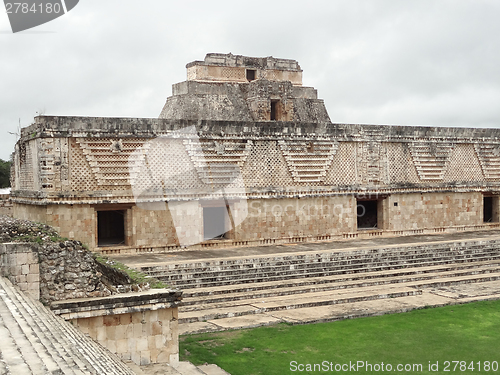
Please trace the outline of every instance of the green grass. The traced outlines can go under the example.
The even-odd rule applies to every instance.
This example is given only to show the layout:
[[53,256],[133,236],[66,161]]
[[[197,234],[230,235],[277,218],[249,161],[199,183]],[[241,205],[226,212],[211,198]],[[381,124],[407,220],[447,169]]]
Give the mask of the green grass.
[[[393,365],[392,373],[447,374],[500,374],[500,368],[496,371],[479,371],[477,361],[500,361],[500,301],[486,301],[468,304],[416,310],[406,313],[341,321],[329,323],[294,326],[284,324],[253,329],[206,334],[180,336],[180,360],[188,360],[196,364],[215,363],[233,375],[277,375],[286,374],[353,373],[356,371],[299,371],[298,364],[321,364],[324,360],[334,365],[360,361],[376,364]],[[448,372],[444,371],[445,361],[465,361],[467,367],[474,361],[474,370],[460,371],[460,363],[453,372],[455,364],[451,363]],[[422,364],[422,371],[396,371],[396,364]],[[361,367],[356,373],[365,374],[380,374],[384,371],[368,371]],[[429,371],[429,363],[439,362],[439,371]],[[296,367],[289,365],[293,361],[298,362]]]

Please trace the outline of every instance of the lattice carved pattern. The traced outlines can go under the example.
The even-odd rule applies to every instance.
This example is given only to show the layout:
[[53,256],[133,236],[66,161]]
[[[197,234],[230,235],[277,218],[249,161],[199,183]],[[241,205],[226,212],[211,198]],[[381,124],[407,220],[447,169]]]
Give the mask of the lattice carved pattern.
[[251,152],[242,170],[242,177],[247,187],[293,186],[294,182],[287,168],[288,167],[276,140],[271,142],[268,141],[256,140],[252,146]]
[[413,142],[410,146],[410,150],[418,175],[421,180],[443,180],[448,164],[450,155],[454,145],[450,143],[436,143]]
[[477,182],[485,180],[478,157],[473,144],[455,144],[449,159],[447,170],[444,176],[444,182],[470,182],[475,181]]
[[130,155],[139,147],[143,146],[144,141],[137,139],[120,139],[120,140],[109,138],[96,139],[88,138],[78,138],[76,141],[81,148],[100,187],[106,187],[116,189],[126,189],[130,187],[129,171]]
[[328,169],[325,181],[326,185],[350,185],[356,183],[356,146],[355,142],[339,142],[339,146],[335,156],[331,165]]
[[87,159],[84,154],[80,146],[73,137],[70,141],[69,155],[70,161],[70,173],[71,189],[78,191],[89,191],[96,190],[98,187],[96,179],[92,172]]
[[244,141],[200,140],[199,142],[188,139],[183,142],[200,179],[206,184],[230,184],[236,180],[241,173],[241,170],[249,155],[253,144],[252,140]]
[[243,80],[246,78],[245,75],[245,71],[244,69],[234,68],[223,68],[221,73],[222,77],[223,77],[229,80]]
[[407,143],[396,142],[398,143],[389,142],[391,143],[386,143],[388,168],[388,183],[411,183],[415,184],[420,182],[409,148]]
[[306,141],[289,141],[279,140],[279,145],[293,179],[296,182],[322,182],[325,178],[327,171],[330,166],[338,148],[338,142]]
[[496,144],[474,144],[476,154],[477,154],[484,177],[489,180],[500,180],[500,145]]
[[202,188],[204,185],[199,179],[195,169],[193,167],[182,138],[160,137],[144,143],[142,147],[138,147],[135,151],[129,158],[130,182],[135,197],[142,199],[144,198],[161,197],[172,192],[187,191]]

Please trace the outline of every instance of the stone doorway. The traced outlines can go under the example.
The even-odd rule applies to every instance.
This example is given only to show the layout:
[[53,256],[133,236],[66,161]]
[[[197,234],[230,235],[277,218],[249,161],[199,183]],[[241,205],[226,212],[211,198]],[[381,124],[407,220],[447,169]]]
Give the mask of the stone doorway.
[[492,196],[483,196],[483,222],[498,222],[499,220],[498,203],[498,197]]
[[357,200],[357,204],[356,208],[357,212],[357,226],[358,230],[363,229],[374,229],[378,228],[378,200]]
[[99,247],[106,246],[125,245],[125,210],[107,210],[105,211],[97,211],[97,226],[98,230],[97,237]]

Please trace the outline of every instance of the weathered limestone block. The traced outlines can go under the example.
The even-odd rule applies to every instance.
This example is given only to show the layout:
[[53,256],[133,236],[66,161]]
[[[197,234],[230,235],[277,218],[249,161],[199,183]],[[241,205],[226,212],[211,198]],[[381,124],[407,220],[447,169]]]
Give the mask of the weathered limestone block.
[[179,361],[178,334],[178,307],[181,302],[182,292],[176,290],[160,289],[140,293],[126,294],[100,298],[87,298],[53,302],[50,307],[55,313],[68,320],[82,331],[124,360],[131,360],[139,365],[146,365],[154,363],[168,363],[174,367]]

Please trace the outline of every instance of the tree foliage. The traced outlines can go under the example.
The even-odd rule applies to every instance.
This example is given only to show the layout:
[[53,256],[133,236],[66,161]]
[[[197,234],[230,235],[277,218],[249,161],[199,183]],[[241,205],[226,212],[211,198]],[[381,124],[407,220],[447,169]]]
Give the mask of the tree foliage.
[[0,159],[0,188],[3,188],[10,187],[10,172],[11,162]]

